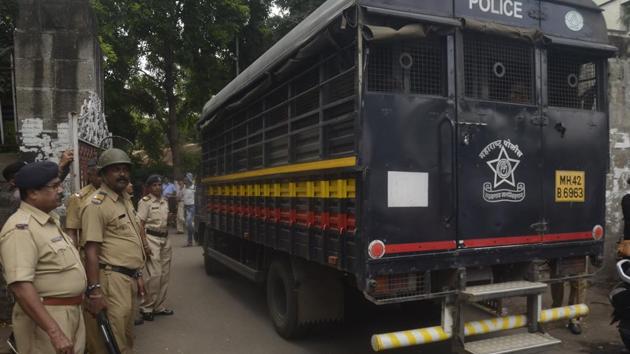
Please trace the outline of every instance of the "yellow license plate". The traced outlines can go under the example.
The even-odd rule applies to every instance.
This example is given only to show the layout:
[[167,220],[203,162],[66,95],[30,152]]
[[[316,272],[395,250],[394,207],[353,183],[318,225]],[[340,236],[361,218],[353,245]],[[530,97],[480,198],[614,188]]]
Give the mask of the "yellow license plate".
[[585,171],[556,171],[555,180],[555,202],[585,202]]

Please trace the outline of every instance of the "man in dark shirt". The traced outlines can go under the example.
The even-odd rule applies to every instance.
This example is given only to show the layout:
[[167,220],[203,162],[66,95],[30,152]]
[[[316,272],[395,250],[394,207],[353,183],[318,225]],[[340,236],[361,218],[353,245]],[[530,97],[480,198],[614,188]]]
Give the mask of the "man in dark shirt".
[[[621,203],[624,220],[623,239],[624,240],[630,240],[630,193],[626,193],[622,199]],[[630,185],[630,177],[627,181],[628,185]]]
[[[618,245],[618,256],[621,258],[630,257],[630,193],[626,193],[622,199],[621,204],[624,219],[624,223],[623,234]],[[627,182],[630,186],[630,178],[628,178]]]

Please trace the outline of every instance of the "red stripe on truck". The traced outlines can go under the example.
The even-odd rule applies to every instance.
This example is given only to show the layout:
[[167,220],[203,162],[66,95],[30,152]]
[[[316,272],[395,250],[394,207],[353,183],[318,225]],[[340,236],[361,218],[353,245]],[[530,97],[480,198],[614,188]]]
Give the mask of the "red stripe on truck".
[[456,243],[453,239],[452,241],[421,242],[419,243],[393,244],[386,244],[385,254],[399,254],[403,253],[424,252],[429,251],[448,250],[452,250],[456,248]]
[[[543,236],[537,235],[485,238],[465,240],[464,247],[469,248],[517,245],[543,243],[548,243],[583,240],[593,240],[592,232],[587,232],[562,233],[554,234],[547,234]],[[398,254],[419,252],[436,251],[452,250],[456,249],[456,241],[437,241],[435,242],[428,242],[397,244],[386,244],[386,254]]]

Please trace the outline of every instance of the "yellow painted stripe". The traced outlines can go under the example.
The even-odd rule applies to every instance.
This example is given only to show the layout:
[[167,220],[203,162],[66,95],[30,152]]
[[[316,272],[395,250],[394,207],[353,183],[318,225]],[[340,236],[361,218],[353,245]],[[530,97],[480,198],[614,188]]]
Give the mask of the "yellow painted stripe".
[[313,171],[356,166],[357,158],[355,156],[350,157],[312,162],[295,164],[275,167],[238,173],[221,176],[211,177],[207,177],[202,180],[206,183],[213,182],[230,181],[247,178],[267,176],[279,174],[285,174],[292,173]]
[[406,337],[408,341],[409,345],[413,345],[417,344],[417,342],[415,337],[412,333],[411,331],[404,331],[403,333]]
[[423,343],[429,343],[433,342],[433,340],[428,330],[427,329],[423,329],[419,331],[423,339]]
[[356,181],[353,179],[341,179],[339,180],[331,180],[288,182],[250,185],[252,184],[239,184],[217,185],[208,187],[208,196],[223,196],[228,197],[232,196],[239,197],[258,197],[262,196],[267,197],[306,198],[328,198],[351,199],[356,198],[356,192],[349,190],[355,188]]
[[509,318],[503,318],[502,321],[502,328],[510,328],[510,322]]
[[445,340],[450,338],[450,335],[445,332],[442,327],[437,327],[436,329],[438,332],[440,336],[440,340]]
[[490,327],[486,321],[482,321],[481,324],[481,328],[483,328],[483,332],[480,333],[490,333]]
[[396,336],[396,335],[392,333],[393,334],[389,334],[388,337],[392,345],[392,348],[399,348],[401,347],[401,343],[400,342]]

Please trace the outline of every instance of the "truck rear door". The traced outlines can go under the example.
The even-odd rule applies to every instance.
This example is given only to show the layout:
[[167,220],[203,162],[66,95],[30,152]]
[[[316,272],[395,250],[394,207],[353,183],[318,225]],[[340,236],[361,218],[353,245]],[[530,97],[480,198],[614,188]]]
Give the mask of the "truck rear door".
[[543,218],[541,116],[536,89],[536,62],[537,52],[530,42],[465,32],[457,48],[464,52],[459,57],[458,67],[465,72],[460,75],[460,99],[458,105],[458,236],[459,246],[468,248],[537,243],[541,241],[540,227]]
[[605,214],[604,206],[605,202],[608,138],[608,127],[604,89],[605,58],[592,50],[556,46],[548,48],[545,75],[547,103],[544,110],[543,143],[544,162],[543,197],[546,226],[543,242],[553,242],[591,240],[598,224],[597,237],[602,237]]

